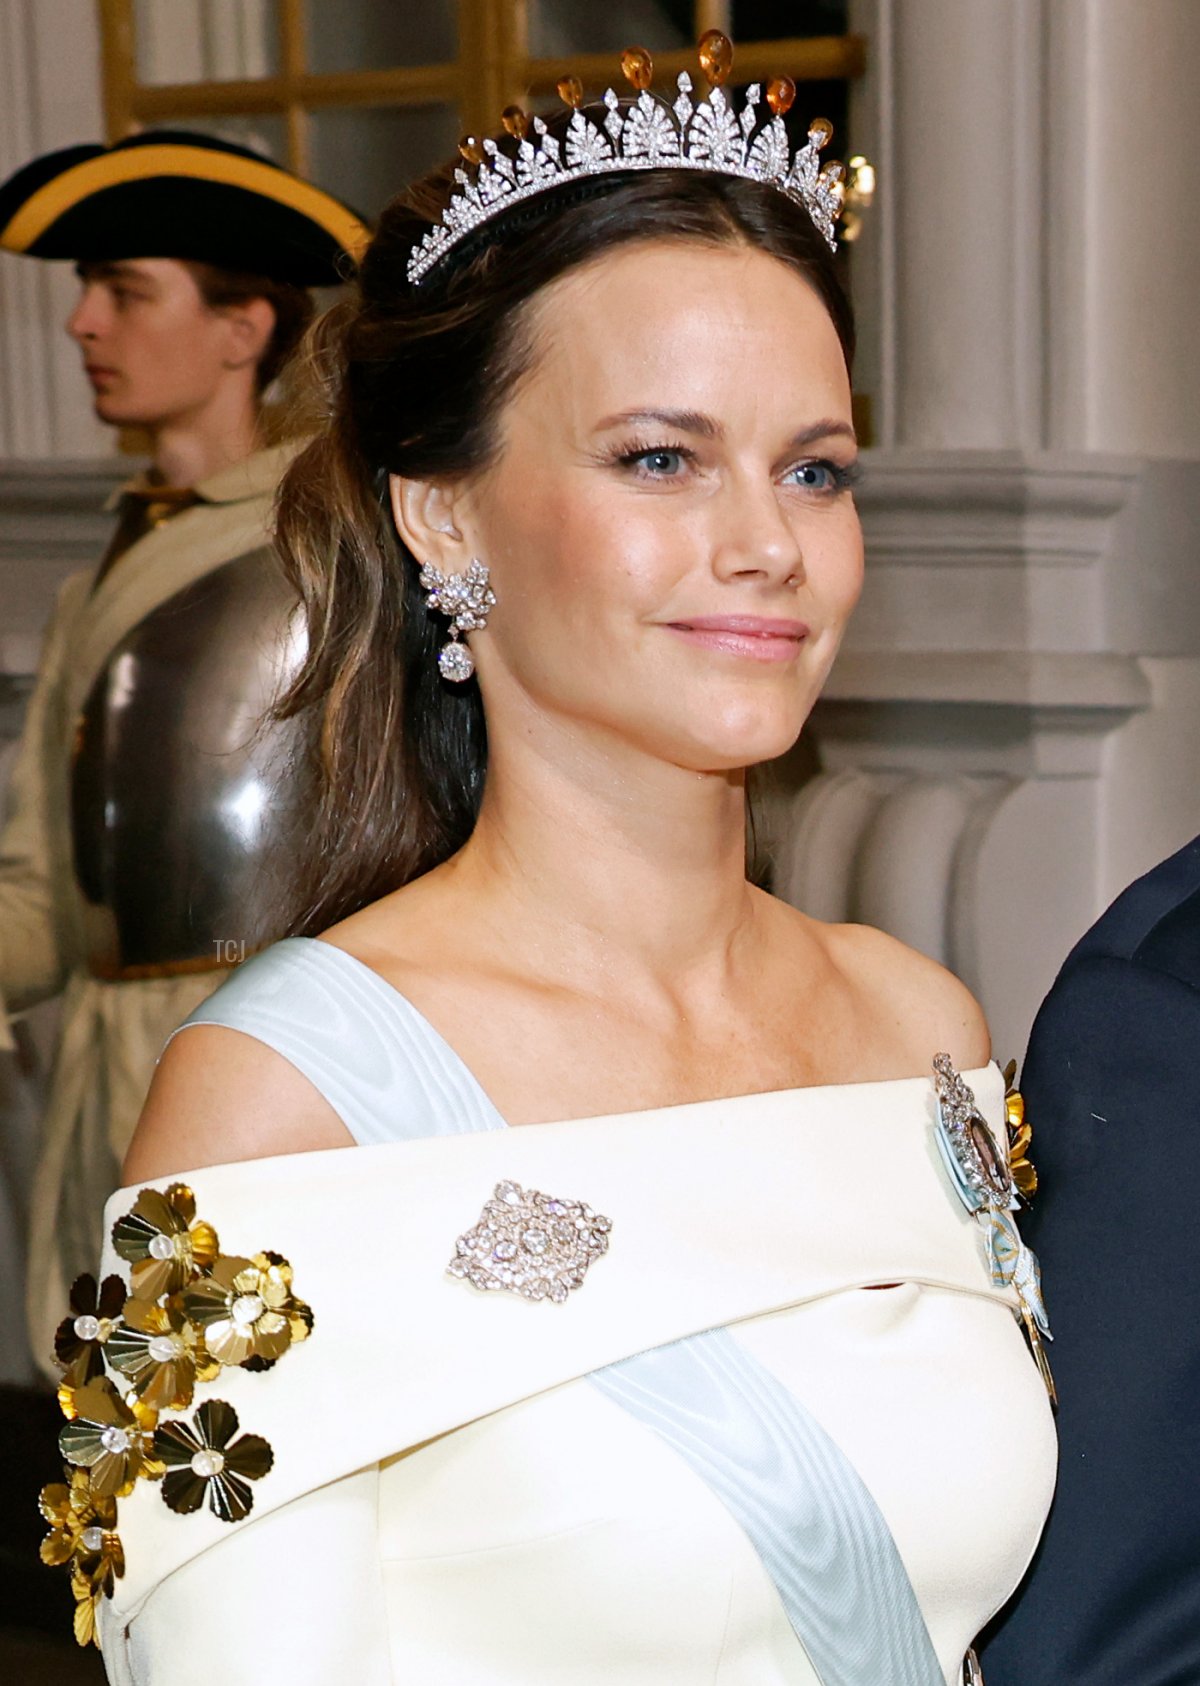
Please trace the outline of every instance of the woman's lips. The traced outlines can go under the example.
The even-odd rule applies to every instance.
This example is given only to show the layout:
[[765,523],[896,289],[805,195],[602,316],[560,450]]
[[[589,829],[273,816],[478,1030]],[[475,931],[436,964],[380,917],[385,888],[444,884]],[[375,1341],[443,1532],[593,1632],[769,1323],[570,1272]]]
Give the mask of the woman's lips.
[[706,648],[765,662],[793,660],[809,633],[808,625],[800,621],[744,616],[720,616],[716,617],[692,617],[685,621],[667,623],[667,629],[688,641]]

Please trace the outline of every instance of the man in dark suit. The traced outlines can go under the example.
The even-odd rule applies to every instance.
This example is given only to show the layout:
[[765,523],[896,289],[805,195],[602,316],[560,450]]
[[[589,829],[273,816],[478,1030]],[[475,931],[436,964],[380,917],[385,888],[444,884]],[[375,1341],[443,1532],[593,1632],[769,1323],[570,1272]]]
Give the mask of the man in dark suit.
[[1050,1352],[1060,1395],[1061,1475],[1048,1529],[1029,1577],[982,1654],[988,1686],[1198,1686],[1200,1664],[1200,838],[1128,888],[1071,953],[1035,1022],[1022,1082],[1042,1187],[1021,1229],[1041,1259],[1055,1342]]

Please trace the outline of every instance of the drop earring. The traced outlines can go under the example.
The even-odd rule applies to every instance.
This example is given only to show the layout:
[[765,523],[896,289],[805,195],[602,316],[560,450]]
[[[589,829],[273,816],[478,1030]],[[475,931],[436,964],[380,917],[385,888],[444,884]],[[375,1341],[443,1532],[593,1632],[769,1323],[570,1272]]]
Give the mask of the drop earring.
[[462,638],[465,633],[485,628],[490,610],[496,605],[496,597],[490,586],[490,577],[487,565],[473,557],[464,574],[444,574],[431,563],[421,565],[419,580],[427,595],[427,608],[448,616],[450,621],[450,640],[438,653],[438,667],[444,679],[457,683],[465,682],[473,675],[475,667],[473,656]]

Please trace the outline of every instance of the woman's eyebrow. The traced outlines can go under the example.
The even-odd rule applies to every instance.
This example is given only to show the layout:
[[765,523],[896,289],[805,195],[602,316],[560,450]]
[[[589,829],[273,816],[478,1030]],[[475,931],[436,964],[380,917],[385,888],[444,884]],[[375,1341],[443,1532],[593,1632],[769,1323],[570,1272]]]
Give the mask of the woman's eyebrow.
[[800,430],[789,442],[789,449],[802,449],[813,444],[822,439],[834,437],[844,437],[857,445],[857,438],[854,428],[846,421],[834,419],[822,419]]
[[[617,427],[650,423],[709,439],[719,440],[725,437],[724,427],[713,418],[700,412],[685,410],[634,409],[607,417],[597,424],[597,432]],[[844,437],[857,444],[854,428],[847,421],[831,418],[823,418],[800,429],[788,443],[788,450],[803,449],[822,439],[834,437]]]
[[711,439],[718,439],[724,437],[724,429],[716,420],[699,412],[683,410],[636,409],[606,417],[597,424],[597,432],[638,423],[656,423],[676,430]]

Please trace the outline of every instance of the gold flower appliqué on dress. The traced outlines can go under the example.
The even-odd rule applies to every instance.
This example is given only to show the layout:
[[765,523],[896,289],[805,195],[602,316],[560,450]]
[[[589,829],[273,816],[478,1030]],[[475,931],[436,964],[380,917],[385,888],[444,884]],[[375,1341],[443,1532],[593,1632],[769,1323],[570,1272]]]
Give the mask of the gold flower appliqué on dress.
[[274,1454],[263,1436],[239,1432],[238,1413],[224,1400],[204,1400],[188,1420],[160,1416],[190,1407],[196,1385],[214,1381],[223,1366],[266,1370],[313,1329],[313,1311],[292,1291],[292,1267],[278,1252],[222,1257],[214,1227],[196,1216],[194,1192],[181,1182],[164,1190],[145,1188],[113,1228],[113,1247],[130,1268],[130,1293],[120,1277],[81,1276],[71,1289],[69,1312],[55,1334],[56,1357],[63,1372],[58,1397],[66,1422],[59,1437],[67,1481],[43,1487],[39,1506],[51,1530],[41,1544],[42,1561],[68,1569],[75,1603],[74,1632],[80,1645],[99,1644],[98,1611],[126,1567],[117,1527],[117,1502],[141,1480],[156,1481],[168,1508],[184,1516],[205,1504],[224,1522],[242,1521],[253,1509],[253,1484],[269,1474]]

